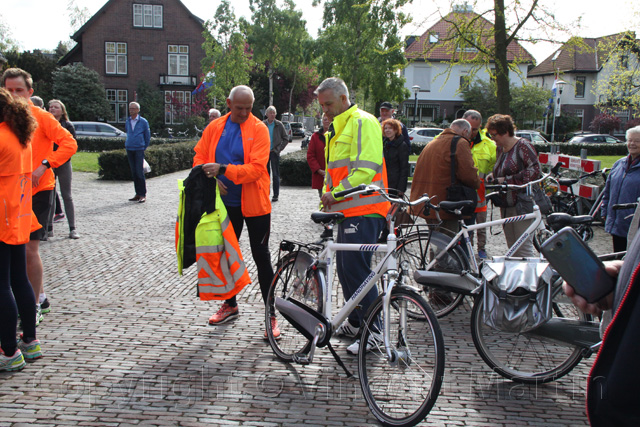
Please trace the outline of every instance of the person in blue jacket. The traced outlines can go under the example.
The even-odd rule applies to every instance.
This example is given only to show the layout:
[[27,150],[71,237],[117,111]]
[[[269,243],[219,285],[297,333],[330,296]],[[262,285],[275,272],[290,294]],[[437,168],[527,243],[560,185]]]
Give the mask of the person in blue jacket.
[[128,200],[140,203],[146,202],[146,186],[143,168],[144,158],[144,153],[150,142],[150,131],[148,121],[139,115],[140,109],[140,105],[136,102],[131,102],[129,105],[130,116],[127,118],[125,127],[127,135],[125,146],[134,184],[135,192],[135,196]]
[[629,155],[618,160],[613,166],[606,183],[602,203],[602,215],[605,219],[605,231],[612,235],[614,252],[627,251],[627,237],[631,221],[630,215],[634,213],[633,209],[614,210],[612,205],[636,202],[640,195],[640,125],[627,130],[626,137]]

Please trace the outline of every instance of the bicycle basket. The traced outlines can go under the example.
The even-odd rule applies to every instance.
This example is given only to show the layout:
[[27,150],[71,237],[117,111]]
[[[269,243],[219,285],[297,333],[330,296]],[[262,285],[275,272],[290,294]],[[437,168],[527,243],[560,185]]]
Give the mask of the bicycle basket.
[[495,257],[493,261],[484,263],[482,274],[485,279],[483,297],[484,307],[483,320],[485,324],[497,330],[505,332],[522,333],[533,329],[548,321],[552,317],[551,296],[551,284],[553,271],[549,264],[537,258],[515,258]]

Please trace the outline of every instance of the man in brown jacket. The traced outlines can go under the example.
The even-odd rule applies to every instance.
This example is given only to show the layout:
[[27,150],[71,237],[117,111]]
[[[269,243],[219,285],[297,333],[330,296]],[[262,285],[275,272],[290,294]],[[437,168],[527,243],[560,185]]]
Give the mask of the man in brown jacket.
[[[469,138],[471,131],[470,123],[463,119],[456,119],[452,124],[425,147],[417,160],[411,188],[411,201],[415,200],[425,194],[436,198],[431,201],[434,205],[446,199],[446,190],[451,184],[451,142],[456,135],[461,136],[456,147],[456,181],[474,189],[479,187],[481,182],[474,164],[470,148]],[[460,230],[455,216],[441,211],[440,216],[443,221],[442,227],[455,232]],[[437,220],[433,210],[428,217],[423,215],[422,208],[415,207],[413,212],[426,218],[428,222]]]

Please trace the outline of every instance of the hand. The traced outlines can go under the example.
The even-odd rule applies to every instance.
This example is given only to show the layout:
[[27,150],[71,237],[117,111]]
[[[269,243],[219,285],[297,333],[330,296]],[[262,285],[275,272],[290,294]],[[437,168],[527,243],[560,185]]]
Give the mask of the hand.
[[336,199],[334,197],[331,193],[332,192],[327,192],[322,195],[321,200],[322,203],[325,208],[328,208],[335,203],[336,203]]
[[[594,303],[589,303],[582,297],[576,294],[574,288],[564,281],[563,286],[564,292],[580,310],[587,314],[598,315],[605,310],[611,309],[613,304],[613,292],[612,292],[600,300]],[[613,277],[617,277],[623,263],[622,261],[614,261],[610,262],[605,262],[605,270]]]
[[39,183],[40,178],[42,177],[48,168],[44,165],[39,165],[32,173],[32,187],[37,187]]
[[492,184],[493,182],[494,176],[493,178],[493,173],[488,173],[490,174],[486,175],[485,180],[488,184]]
[[227,186],[219,180],[218,179],[217,183],[220,193],[222,196],[227,195],[228,191]]
[[321,175],[324,176],[326,175],[326,171],[321,169],[320,168],[317,172]]
[[219,172],[220,168],[220,164],[216,163],[207,163],[202,166],[202,171],[206,173],[207,178],[212,178],[217,176]]

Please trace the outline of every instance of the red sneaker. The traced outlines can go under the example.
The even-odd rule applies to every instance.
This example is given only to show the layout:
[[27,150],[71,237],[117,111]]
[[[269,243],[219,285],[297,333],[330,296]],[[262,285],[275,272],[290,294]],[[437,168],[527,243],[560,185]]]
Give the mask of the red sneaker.
[[209,320],[209,325],[217,324],[221,324],[226,322],[238,316],[239,312],[238,307],[231,307],[225,302],[222,306],[218,311],[218,312],[212,315]]
[[[275,317],[271,316],[271,327],[273,334],[274,339],[279,340],[281,336],[280,331],[277,325],[277,321]],[[265,329],[264,335],[264,339],[268,339],[267,331]]]

